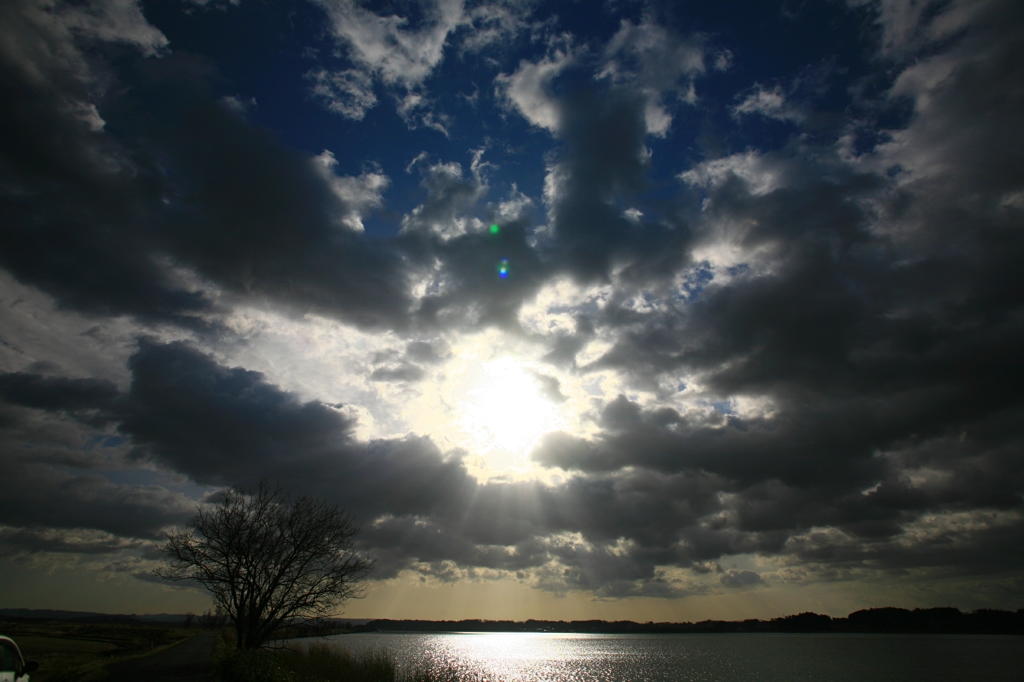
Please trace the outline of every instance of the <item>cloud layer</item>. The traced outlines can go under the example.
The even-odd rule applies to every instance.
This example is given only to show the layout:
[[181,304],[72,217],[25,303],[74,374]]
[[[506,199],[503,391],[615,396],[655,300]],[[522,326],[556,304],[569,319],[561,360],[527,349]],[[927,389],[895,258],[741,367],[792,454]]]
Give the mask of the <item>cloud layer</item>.
[[[225,91],[218,66],[175,43],[128,0],[76,4],[23,0],[0,8],[0,259],[5,342],[0,377],[0,555],[16,562],[30,556],[99,555],[149,561],[164,530],[184,521],[204,494],[267,477],[347,507],[362,527],[361,548],[377,559],[376,580],[514,581],[555,595],[665,599],[830,582],[927,581],[940,602],[990,604],[1022,595],[1024,310],[1023,16],[1014,2],[945,3],[859,2],[831,9],[860,24],[867,60],[821,55],[784,73],[745,75],[754,60],[724,34],[688,28],[657,2],[586,36],[528,2],[315,3],[305,9],[319,30],[292,79],[311,121],[324,106],[351,126],[388,126],[398,152],[355,158],[356,134],[298,133]],[[472,358],[520,357],[526,389],[565,418],[520,454],[516,470],[483,475],[489,453],[451,435],[459,413],[457,382]]]

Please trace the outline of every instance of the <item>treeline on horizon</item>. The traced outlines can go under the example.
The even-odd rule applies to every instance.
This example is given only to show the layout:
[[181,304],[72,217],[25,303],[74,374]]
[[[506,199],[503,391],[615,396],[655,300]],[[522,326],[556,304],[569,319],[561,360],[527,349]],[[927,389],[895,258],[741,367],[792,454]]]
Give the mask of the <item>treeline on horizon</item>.
[[739,621],[706,620],[698,622],[648,622],[588,620],[578,621],[552,621],[531,619],[526,621],[484,620],[475,619],[455,621],[407,620],[379,619],[351,627],[350,632],[545,632],[611,634],[719,633],[748,633],[769,632],[792,633],[884,633],[931,634],[1024,634],[1024,609],[1013,611],[982,609],[965,613],[956,608],[944,607],[911,610],[893,607],[884,607],[856,611],[843,618],[807,612],[768,620],[750,619]]

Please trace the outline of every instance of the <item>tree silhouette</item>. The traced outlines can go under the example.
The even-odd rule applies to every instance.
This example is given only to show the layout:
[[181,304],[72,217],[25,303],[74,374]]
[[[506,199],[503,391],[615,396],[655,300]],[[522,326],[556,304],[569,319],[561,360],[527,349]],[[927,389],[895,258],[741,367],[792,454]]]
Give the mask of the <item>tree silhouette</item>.
[[304,495],[293,502],[279,486],[272,489],[265,478],[254,493],[239,488],[227,491],[219,504],[200,508],[185,529],[171,534],[164,548],[170,567],[156,571],[159,576],[172,581],[195,580],[211,591],[216,605],[234,621],[238,649],[259,648],[277,629],[294,621],[316,620],[329,615],[335,606],[360,595],[362,583],[373,563],[356,553],[353,540],[359,531],[348,515],[337,507]]

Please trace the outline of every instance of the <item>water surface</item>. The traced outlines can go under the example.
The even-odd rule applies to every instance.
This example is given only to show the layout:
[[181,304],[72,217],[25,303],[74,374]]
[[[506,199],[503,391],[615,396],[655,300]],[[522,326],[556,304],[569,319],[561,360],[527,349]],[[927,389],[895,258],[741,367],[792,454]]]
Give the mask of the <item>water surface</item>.
[[1019,681],[1024,667],[1024,638],[1009,636],[963,635],[818,634],[709,634],[615,635],[547,633],[364,633],[319,639],[355,652],[385,649],[395,656],[402,670],[432,666],[458,668],[466,680],[564,682],[653,682],[657,681],[742,682],[824,681],[833,682],[908,682]]

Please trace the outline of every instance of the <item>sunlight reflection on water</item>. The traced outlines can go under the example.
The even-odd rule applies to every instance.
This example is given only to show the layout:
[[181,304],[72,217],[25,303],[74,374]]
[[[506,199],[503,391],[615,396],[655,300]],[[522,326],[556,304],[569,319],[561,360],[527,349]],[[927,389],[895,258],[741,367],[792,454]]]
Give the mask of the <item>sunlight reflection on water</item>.
[[531,680],[567,682],[579,680],[616,680],[624,678],[639,680],[667,679],[660,676],[656,677],[644,668],[650,668],[650,652],[637,641],[581,635],[559,635],[518,633],[498,634],[467,633],[460,637],[438,636],[427,643],[426,656],[428,664],[456,667],[461,670],[476,671],[490,679],[503,680]]
[[424,668],[458,670],[460,680],[498,682],[525,681],[550,682],[711,682],[820,680],[837,682],[890,681],[1016,680],[1024,658],[1020,637],[937,635],[799,635],[773,634],[607,635],[550,633],[366,633],[326,638],[330,643],[356,652],[383,649],[395,656],[402,671]]

